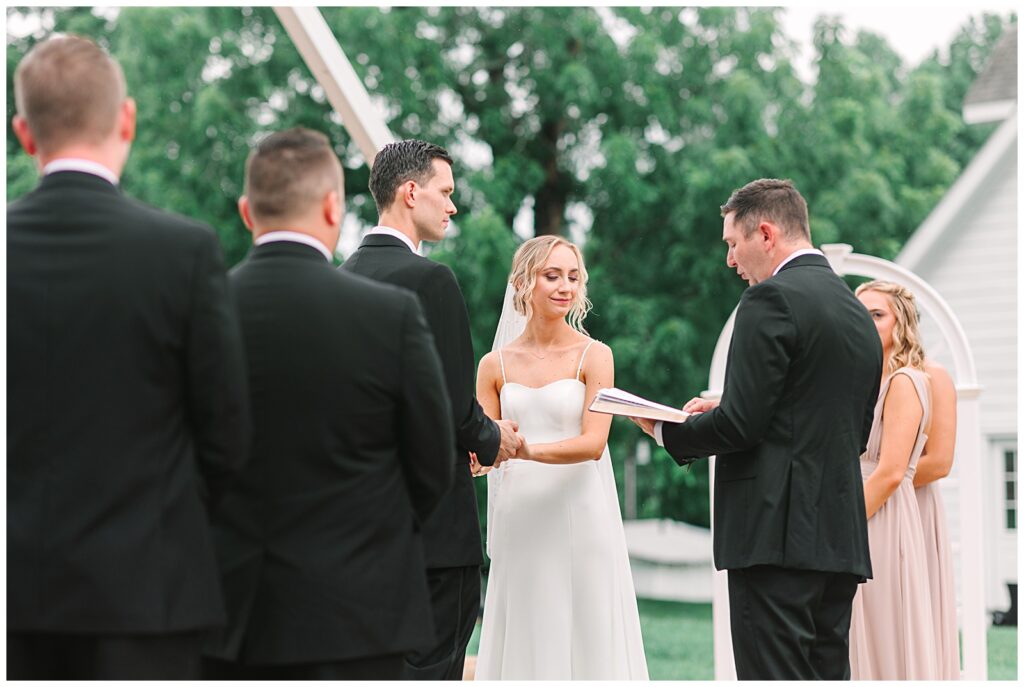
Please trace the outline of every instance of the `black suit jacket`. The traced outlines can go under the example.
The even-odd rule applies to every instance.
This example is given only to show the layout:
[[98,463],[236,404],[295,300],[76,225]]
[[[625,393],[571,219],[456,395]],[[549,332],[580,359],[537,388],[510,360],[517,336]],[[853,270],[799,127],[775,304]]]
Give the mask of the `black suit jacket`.
[[864,501],[859,459],[867,444],[881,375],[881,347],[877,332],[866,310],[821,255],[803,255],[789,262],[777,275],[746,290],[737,309],[720,406],[710,412],[691,417],[683,424],[663,424],[664,447],[680,464],[688,457],[716,456],[713,554],[717,569],[738,569],[760,564],[871,576]]
[[413,294],[334,269],[317,249],[295,242],[273,242],[254,248],[249,258],[231,272],[230,278],[239,306],[249,369],[254,431],[252,458],[227,493],[212,518],[230,619],[225,633],[207,646],[211,655],[257,665],[338,661],[406,652],[432,640],[433,626],[418,522],[429,514],[451,483],[452,422],[437,355],[419,304]]
[[435,568],[477,565],[483,563],[475,493],[468,467],[468,452],[475,452],[482,465],[493,465],[500,443],[500,433],[496,424],[485,415],[475,396],[475,361],[465,300],[454,275],[448,267],[413,253],[400,239],[386,235],[372,234],[365,237],[360,247],[343,265],[342,269],[380,281],[410,289],[419,297],[441,358],[455,426],[455,449],[448,455],[455,468],[455,483],[435,513],[425,524],[424,535],[428,567]]
[[221,624],[224,614],[211,538],[201,497],[197,466],[216,494],[225,477],[246,460],[250,438],[244,366],[237,320],[230,305],[219,243],[210,228],[132,201],[99,176],[61,171],[44,177],[37,188],[8,207],[8,427],[7,492],[8,630],[86,633],[165,633]]

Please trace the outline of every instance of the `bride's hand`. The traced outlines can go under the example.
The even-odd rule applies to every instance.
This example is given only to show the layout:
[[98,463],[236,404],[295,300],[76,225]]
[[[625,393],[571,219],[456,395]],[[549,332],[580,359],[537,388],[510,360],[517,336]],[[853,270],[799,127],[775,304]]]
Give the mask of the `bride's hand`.
[[534,459],[531,448],[525,438],[521,438],[522,443],[515,457],[519,459],[528,460],[532,460]]

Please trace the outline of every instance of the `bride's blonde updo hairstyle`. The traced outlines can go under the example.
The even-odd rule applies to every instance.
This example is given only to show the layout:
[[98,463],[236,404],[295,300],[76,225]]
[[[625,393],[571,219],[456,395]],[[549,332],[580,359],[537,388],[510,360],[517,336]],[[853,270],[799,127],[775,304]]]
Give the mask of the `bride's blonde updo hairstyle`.
[[920,339],[919,328],[919,316],[914,295],[911,291],[897,283],[875,280],[860,285],[855,292],[859,296],[862,292],[873,291],[886,295],[895,319],[892,335],[892,353],[887,363],[887,370],[890,374],[903,367],[910,367],[924,371],[925,353]]
[[551,235],[544,235],[525,241],[517,250],[513,258],[509,281],[514,288],[513,303],[516,311],[528,320],[532,317],[531,298],[538,274],[556,246],[563,245],[568,247],[575,253],[579,266],[579,283],[567,317],[568,323],[579,332],[587,334],[582,324],[592,306],[587,297],[587,287],[588,275],[581,252],[575,244],[559,236]]

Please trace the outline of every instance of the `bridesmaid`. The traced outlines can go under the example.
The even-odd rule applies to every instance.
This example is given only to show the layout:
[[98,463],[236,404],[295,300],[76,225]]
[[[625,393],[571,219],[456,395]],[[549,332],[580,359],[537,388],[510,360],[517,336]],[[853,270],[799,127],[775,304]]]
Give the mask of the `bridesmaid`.
[[916,331],[917,318],[913,295],[896,284],[872,282],[860,286],[855,293],[868,310],[881,337],[885,367],[867,450],[861,459],[873,579],[862,585],[854,598],[850,634],[851,677],[860,680],[932,680],[940,677],[936,634],[933,621],[926,549],[918,503],[912,481],[930,431],[932,401],[928,377],[924,369],[924,356]]
[[932,383],[933,413],[932,427],[914,478],[914,482],[923,528],[927,556],[933,618],[937,635],[940,680],[960,680],[959,640],[956,609],[955,583],[951,548],[944,505],[937,480],[949,475],[953,462],[957,421],[956,390],[950,375],[941,365],[926,360],[925,369]]

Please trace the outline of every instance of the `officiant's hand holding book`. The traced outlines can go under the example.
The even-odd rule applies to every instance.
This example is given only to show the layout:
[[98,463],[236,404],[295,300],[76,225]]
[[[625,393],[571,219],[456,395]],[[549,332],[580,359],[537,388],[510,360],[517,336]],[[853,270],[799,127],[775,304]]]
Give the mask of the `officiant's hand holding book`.
[[616,388],[600,389],[588,409],[594,412],[679,423],[684,422],[690,414],[686,411],[659,404]]

